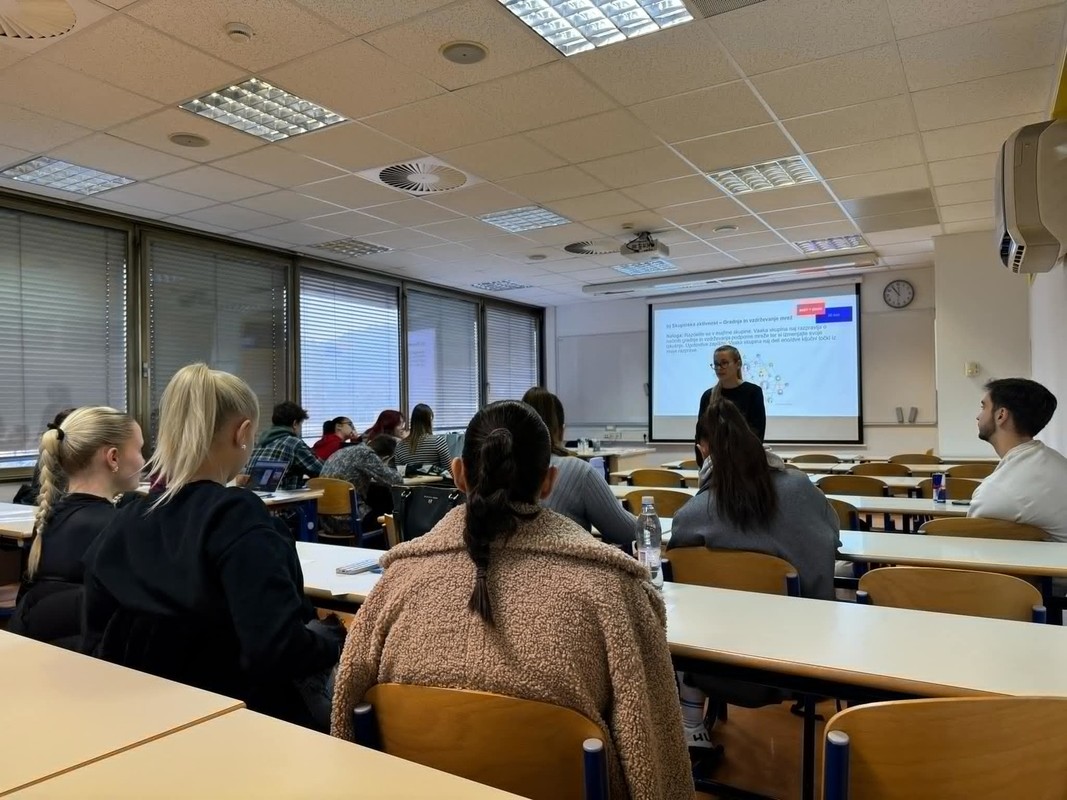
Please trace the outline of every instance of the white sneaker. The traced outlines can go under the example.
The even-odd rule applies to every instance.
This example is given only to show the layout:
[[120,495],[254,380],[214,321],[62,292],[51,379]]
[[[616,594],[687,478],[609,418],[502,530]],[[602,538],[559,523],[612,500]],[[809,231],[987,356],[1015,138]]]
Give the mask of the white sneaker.
[[691,748],[714,748],[715,745],[707,729],[702,725],[694,728],[685,727],[685,734],[687,745]]

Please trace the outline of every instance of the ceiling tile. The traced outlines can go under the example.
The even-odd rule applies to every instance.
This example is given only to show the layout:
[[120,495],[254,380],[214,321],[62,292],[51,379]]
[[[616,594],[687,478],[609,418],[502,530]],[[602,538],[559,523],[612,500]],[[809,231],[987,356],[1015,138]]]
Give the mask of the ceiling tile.
[[929,242],[932,237],[941,234],[941,228],[939,224],[901,229],[889,230],[866,235],[868,242],[877,247],[882,245],[916,241]]
[[479,252],[465,245],[451,242],[418,249],[416,253],[425,257],[432,258],[439,261],[446,262],[462,261],[475,258]]
[[1049,4],[1050,0],[887,0],[890,12],[898,38],[902,39],[944,29],[1020,12]]
[[261,236],[291,245],[302,245],[322,243],[337,238],[335,233],[298,222],[290,222],[258,229],[253,232]]
[[241,69],[200,52],[157,31],[120,14],[116,14],[54,46],[41,51],[43,57],[54,62],[163,103],[177,103],[232,83],[245,76]]
[[364,34],[411,18],[448,4],[454,0],[404,0],[401,4],[395,0],[360,0],[356,3],[342,2],[335,0],[294,0],[300,5],[333,22],[354,34]]
[[787,120],[783,123],[805,152],[817,151],[894,137],[914,132],[915,128],[906,94],[827,112]]
[[606,185],[577,167],[567,166],[538,173],[516,177],[500,182],[501,187],[524,196],[538,203],[558,200],[590,194],[607,189]]
[[1045,67],[912,93],[912,99],[919,128],[923,131],[960,125],[1004,117],[1045,111],[1053,77],[1053,69]]
[[471,247],[480,248],[485,246],[487,239],[500,235],[500,229],[476,219],[468,218],[459,219],[420,226],[419,230],[452,242],[469,242]]
[[694,169],[665,146],[582,163],[581,168],[611,187],[621,188],[691,175]]
[[587,241],[599,238],[598,231],[584,225],[574,223],[565,225],[553,226],[525,232],[525,236],[543,246],[552,245],[559,245],[561,250],[563,245],[578,241]]
[[649,148],[659,143],[654,135],[626,111],[616,110],[530,131],[526,135],[553,153],[575,163]]
[[[198,194],[224,202],[229,202],[276,191],[275,187],[211,167],[202,165],[156,179],[154,183],[171,188]],[[269,222],[262,225],[249,227],[263,227]]]
[[[705,241],[714,243],[716,240],[734,236],[767,231],[768,227],[759,217],[746,213],[742,215],[687,226],[686,230]],[[726,230],[715,230],[719,228],[730,228]]]
[[811,205],[825,204],[833,200],[821,184],[815,183],[810,183],[760,192],[755,192],[740,196],[738,200],[753,211],[759,213]]
[[896,244],[884,244],[877,247],[878,254],[886,257],[922,253],[932,253],[934,248],[932,240],[925,240],[916,242],[907,242]]
[[14,106],[0,105],[0,138],[5,144],[35,152],[44,152],[82,137],[90,133],[89,129],[67,123]]
[[626,240],[638,232],[648,231],[657,233],[672,226],[660,215],[649,211],[642,211],[591,220],[586,223],[589,228],[601,234]]
[[0,168],[6,168],[7,166],[16,164],[30,159],[35,155],[32,152],[5,146],[7,145],[0,145]]
[[342,177],[306,184],[296,189],[299,193],[340,206],[351,209],[355,209],[401,201],[410,197],[405,193],[354,175],[347,175]]
[[509,127],[496,118],[482,112],[460,98],[458,92],[433,97],[367,118],[365,123],[388,135],[428,152],[435,153],[501,137],[513,132]]
[[732,253],[756,247],[762,247],[777,246],[782,244],[782,238],[776,233],[772,231],[759,232],[723,237],[714,241],[715,246],[726,252]]
[[943,222],[947,223],[990,218],[994,216],[993,200],[960,204],[956,205],[940,205],[940,215]]
[[445,243],[441,240],[421,231],[402,229],[383,233],[372,234],[362,238],[366,241],[393,249],[411,249]]
[[553,155],[532,142],[523,135],[513,135],[450,150],[440,153],[439,157],[448,163],[490,181],[496,181],[515,176],[564,166],[564,160]]
[[423,153],[417,149],[389,137],[358,122],[351,121],[293,137],[279,143],[282,147],[325,162],[341,169],[355,172],[374,167],[381,167],[421,157]]
[[710,245],[697,240],[675,244],[671,244],[669,257],[677,264],[678,260],[694,256],[717,254],[717,251]]
[[744,82],[737,82],[699,90],[650,102],[633,107],[632,111],[652,130],[668,142],[676,142],[763,124],[771,121],[770,115]]
[[999,151],[1002,145],[1009,135],[1021,127],[1044,120],[1046,115],[1039,113],[997,119],[928,131],[921,134],[927,158],[932,161],[950,159]]
[[696,223],[733,217],[743,213],[742,209],[731,199],[726,196],[689,203],[673,205],[656,209],[664,218],[678,225],[689,226]]
[[[181,157],[200,162],[212,161],[263,146],[262,140],[177,108],[169,108],[109,130],[108,134]],[[167,137],[173,133],[192,133],[207,138],[210,144],[203,147],[187,147],[174,144]]]
[[509,128],[506,133],[522,132],[613,109],[615,105],[612,100],[593,85],[567,63],[557,61],[516,74],[459,90],[456,94],[481,111],[503,121]]
[[929,179],[925,165],[920,164],[895,169],[874,172],[831,180],[827,183],[840,200],[928,188]]
[[857,145],[808,154],[809,159],[820,175],[824,178],[834,178],[908,166],[923,163],[923,154],[918,134],[908,135],[878,140]]
[[[435,204],[440,205],[462,214],[476,216],[494,211],[521,207],[529,204],[527,199],[494,184],[485,183],[450,192],[434,199]],[[597,189],[602,188],[598,184]]]
[[[83,166],[89,167],[139,180],[145,180],[194,166],[194,162],[144,147],[100,132],[49,152],[50,156]],[[193,187],[171,187],[191,191]]]
[[761,218],[769,225],[774,228],[779,229],[845,220],[845,215],[838,204],[834,203],[822,204],[762,213]]
[[5,45],[5,43],[0,43],[0,70],[10,66],[16,63],[29,55],[28,53],[19,51]]
[[973,220],[954,222],[946,222],[943,226],[945,234],[984,231],[990,231],[994,229],[994,222],[990,219],[977,219]]
[[323,49],[285,65],[268,71],[262,75],[266,81],[351,118],[363,117],[440,94],[444,90],[361,41],[353,40]]
[[410,199],[403,201],[374,206],[370,208],[363,209],[365,213],[378,217],[399,226],[410,226],[423,225],[436,222],[442,222],[456,219],[459,215],[447,209],[422,199]]
[[895,35],[884,0],[849,0],[845,2],[830,0],[768,0],[710,18],[708,23],[749,76],[891,41]]
[[706,137],[678,144],[676,149],[696,164],[698,168],[709,172],[764,162],[785,156],[797,155],[796,149],[775,125],[766,125],[753,128]]
[[622,191],[648,209],[723,196],[723,193],[702,175],[696,175],[671,180],[655,182],[627,188]]
[[855,219],[856,224],[870,242],[875,243],[873,237],[883,233],[904,230],[917,230],[924,226],[937,227],[939,222],[939,217],[936,209],[927,209],[875,216],[859,217]]
[[994,197],[994,181],[990,179],[936,187],[935,194],[938,204],[942,206],[948,205],[987,201]]
[[238,206],[224,204],[186,213],[182,218],[200,223],[212,224],[235,230],[249,230],[283,223],[287,220],[278,217]]
[[671,259],[683,272],[695,272],[714,271],[738,267],[740,263],[738,259],[731,255],[718,253],[712,253]]
[[[128,14],[164,32],[213,55],[251,71],[259,71],[335,44],[349,38],[348,32],[325,22],[286,0],[258,0],[254,4],[242,0],[148,0],[133,7]],[[234,43],[227,35],[227,23],[238,21],[250,27],[254,34],[247,43]]]
[[443,269],[451,269],[442,263],[409,251],[407,252],[387,252],[361,258],[361,264],[379,268],[384,267],[391,269],[402,268],[404,274],[415,275],[419,274],[414,270],[420,270],[425,267],[432,268],[435,274],[440,274]]
[[132,218],[149,219],[161,219],[169,215],[167,213],[155,211],[141,207],[136,207],[110,201],[106,199],[105,195],[95,195],[78,201],[81,205],[97,208]]
[[928,253],[899,256],[892,256],[883,258],[882,263],[889,266],[901,266],[905,267],[924,266],[933,266],[933,255]]
[[288,188],[296,185],[329,178],[340,174],[340,170],[309,158],[291,152],[275,145],[266,145],[256,150],[234,156],[214,162],[213,166],[279,187]]
[[933,194],[927,189],[919,189],[871,196],[842,201],[843,208],[854,218],[860,218],[934,208],[935,204]]
[[[557,59],[557,53],[524,25],[518,23],[514,15],[498,3],[486,3],[481,0],[468,0],[416,17],[364,38],[369,44],[447,89],[453,90],[512,74]],[[475,42],[486,48],[488,55],[478,63],[458,64],[449,61],[439,52],[444,45],[456,41]]]
[[239,201],[237,205],[248,208],[288,220],[294,221],[341,211],[342,208],[330,203],[290,191],[277,191],[269,194],[260,195]]
[[647,36],[631,40],[622,45],[605,47],[579,54],[570,59],[575,67],[624,105],[630,105],[677,93],[733,81],[739,77],[709,28],[698,22],[681,25]]
[[200,233],[205,232],[223,236],[227,236],[232,237],[237,232],[233,229],[203,221],[196,221],[183,216],[177,215],[175,216],[168,216],[163,220],[167,223]]
[[95,130],[102,130],[159,109],[158,103],[109,85],[97,79],[44,60],[38,55],[23,60],[4,71],[0,87],[0,104],[13,105]]
[[999,152],[941,161],[930,162],[930,170],[935,186],[941,186],[983,180],[992,179],[995,174]]
[[550,209],[561,215],[573,220],[579,220],[594,219],[617,214],[636,212],[641,210],[642,206],[622,193],[615,191],[609,191],[556,201],[546,204]]
[[168,214],[183,214],[216,204],[214,200],[146,183],[137,183],[102,193],[108,200],[139,208],[143,208]]
[[742,250],[737,252],[736,256],[744,265],[754,265],[796,261],[803,259],[803,254],[793,247],[787,244],[779,244]]
[[900,53],[910,89],[915,91],[1040,67],[1054,63],[1058,56],[1063,23],[1064,5],[1060,5],[939,31],[903,40],[899,44]]
[[895,44],[888,43],[757,76],[752,81],[757,91],[780,118],[789,118],[890,97],[907,92],[907,87]]
[[850,221],[843,221],[829,222],[793,227],[779,230],[780,234],[792,242],[804,241],[857,234],[858,228]]
[[346,211],[310,218],[304,221],[308,224],[347,236],[362,236],[366,234],[383,232],[391,230],[396,226],[381,219],[356,211]]

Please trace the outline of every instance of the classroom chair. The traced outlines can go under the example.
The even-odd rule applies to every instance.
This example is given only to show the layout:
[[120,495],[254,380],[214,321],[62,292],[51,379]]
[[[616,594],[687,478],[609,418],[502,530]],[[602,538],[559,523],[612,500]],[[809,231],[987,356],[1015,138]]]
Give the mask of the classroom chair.
[[[890,496],[888,485],[874,477],[859,475],[829,475],[819,479],[815,484],[827,494],[874,497]],[[883,529],[888,530],[894,530],[891,515],[885,513],[883,520]],[[864,520],[867,525],[867,530],[872,530],[872,517],[869,513]]]
[[678,462],[678,468],[685,470],[699,470],[700,466],[695,459],[689,459]]
[[771,555],[747,551],[714,549],[703,546],[691,546],[672,549],[666,552],[673,582],[719,588],[778,595],[800,596],[799,578],[796,570],[789,562]]
[[533,800],[555,800],[559,798],[607,799],[607,758],[603,746],[604,734],[596,723],[570,708],[478,691],[390,683],[373,686],[353,713],[356,743]]
[[[960,500],[969,501],[980,484],[978,481],[965,478],[948,478],[945,485],[947,498],[951,500]],[[933,487],[932,478],[928,478],[919,482],[915,490],[916,496],[928,499],[933,498]]]
[[653,498],[658,516],[663,517],[671,517],[693,497],[689,494],[672,489],[656,488],[648,488],[644,489],[636,489],[626,494],[624,502],[633,515],[641,514],[642,499],[645,495]]
[[316,501],[319,520],[318,540],[325,543],[353,546],[361,546],[363,534],[358,508],[358,496],[352,483],[343,480],[331,478],[313,478],[308,481],[308,489],[321,490],[325,493]]
[[[841,530],[865,530],[864,526],[859,517],[856,507],[841,500],[833,498],[827,498],[828,502],[838,515]],[[869,530],[869,526],[865,529]]]
[[942,459],[939,457],[930,453],[917,454],[915,453],[905,453],[892,456],[887,460],[891,463],[910,464],[935,464],[942,463]]
[[939,518],[928,521],[921,526],[918,532],[933,535],[1024,541],[1050,541],[1051,537],[1043,530],[1034,526],[1004,520],[964,517],[956,518]]
[[951,478],[983,479],[991,475],[997,466],[997,462],[983,462],[981,463],[974,463],[962,464],[953,466],[946,470],[945,474]]
[[1015,698],[979,697],[912,700],[874,703],[850,708],[833,716],[826,727],[823,760],[823,800],[1009,800],[1052,800],[1064,797],[1064,776],[1067,772],[1067,698],[1019,697]]
[[378,518],[379,523],[385,532],[387,547],[391,548],[400,543],[399,536],[396,527],[394,518],[392,514],[386,514]]
[[1040,592],[1024,580],[1008,575],[978,571],[937,568],[898,566],[875,569],[867,572],[860,578],[857,603],[961,615],[1020,621],[1046,622],[1046,613]]
[[858,464],[849,470],[849,475],[876,476],[910,477],[912,473],[910,469],[903,464],[899,463],[875,462],[868,462],[866,463]]
[[841,459],[835,455],[827,454],[811,453],[793,456],[785,460],[790,463],[841,463]]
[[680,474],[670,470],[657,468],[633,469],[628,479],[628,485],[669,488],[684,488],[684,480]]

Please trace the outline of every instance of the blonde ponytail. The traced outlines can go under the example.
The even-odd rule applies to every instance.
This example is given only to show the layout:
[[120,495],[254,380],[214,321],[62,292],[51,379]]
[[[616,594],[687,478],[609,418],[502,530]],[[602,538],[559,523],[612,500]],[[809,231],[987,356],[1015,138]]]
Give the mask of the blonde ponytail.
[[156,449],[149,463],[150,473],[158,475],[166,487],[156,506],[166,502],[191,481],[207,460],[216,434],[227,421],[237,417],[251,420],[255,427],[259,411],[257,397],[243,380],[223,371],[211,370],[206,364],[197,363],[183,367],[171,379],[161,398]]

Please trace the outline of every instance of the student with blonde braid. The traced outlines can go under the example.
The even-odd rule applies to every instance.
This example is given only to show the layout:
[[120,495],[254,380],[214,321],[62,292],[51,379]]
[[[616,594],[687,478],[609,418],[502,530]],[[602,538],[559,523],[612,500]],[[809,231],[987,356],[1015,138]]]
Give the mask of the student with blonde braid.
[[319,624],[303,594],[303,578],[294,542],[270,515],[261,499],[246,489],[226,486],[244,467],[253,446],[259,411],[256,395],[241,378],[194,363],[177,371],[162,395],[156,451],[149,464],[166,488],[122,509],[85,557],[85,651],[112,662],[243,700],[251,709],[310,727],[326,728],[329,714],[327,675],[338,659],[344,628]]
[[37,500],[35,536],[29,555],[27,576],[8,630],[70,649],[79,649],[81,640],[82,558],[92,543],[117,513],[113,502],[119,495],[136,490],[144,461],[141,452],[143,441],[139,425],[128,415],[108,407],[84,407],[73,412],[59,425],[52,423],[41,439],[39,463],[40,491]]

